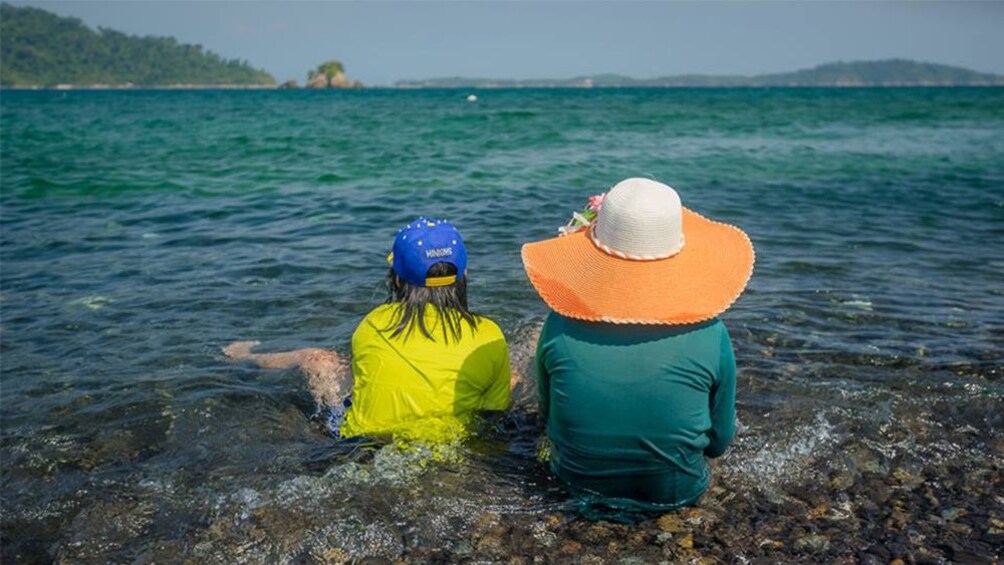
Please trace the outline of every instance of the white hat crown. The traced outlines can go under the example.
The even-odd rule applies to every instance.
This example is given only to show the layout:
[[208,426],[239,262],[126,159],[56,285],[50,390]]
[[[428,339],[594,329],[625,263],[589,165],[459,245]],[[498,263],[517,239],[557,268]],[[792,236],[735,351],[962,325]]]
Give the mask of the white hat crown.
[[682,226],[682,204],[679,196],[673,188],[654,180],[641,178],[630,178],[620,182],[609,191],[604,198],[594,226],[590,233],[592,241],[602,250],[611,255],[632,260],[656,260],[670,257],[680,252],[685,244]]

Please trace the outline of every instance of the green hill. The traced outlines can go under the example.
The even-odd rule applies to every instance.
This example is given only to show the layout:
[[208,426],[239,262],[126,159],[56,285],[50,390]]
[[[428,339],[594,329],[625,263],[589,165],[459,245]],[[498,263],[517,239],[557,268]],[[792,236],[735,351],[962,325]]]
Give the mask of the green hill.
[[786,73],[749,76],[727,75],[682,75],[643,79],[636,79],[622,75],[606,74],[576,77],[569,79],[541,79],[523,80],[501,79],[478,79],[455,77],[436,79],[401,81],[396,86],[408,88],[438,88],[547,87],[874,87],[897,86],[1004,86],[1004,76],[982,73],[959,67],[899,59],[890,60],[828,63],[809,69]]
[[51,86],[59,84],[160,86],[173,85],[274,85],[276,80],[264,71],[253,68],[245,61],[225,59],[199,45],[181,44],[171,37],[133,36],[109,29],[92,30],[79,19],[62,17],[37,8],[17,7],[4,3],[0,8],[0,85],[5,87],[22,86]]
[[781,86],[973,86],[1004,85],[1004,76],[981,73],[959,67],[900,59],[878,61],[840,62],[825,64],[809,69],[788,73],[756,76],[752,80],[758,85]]

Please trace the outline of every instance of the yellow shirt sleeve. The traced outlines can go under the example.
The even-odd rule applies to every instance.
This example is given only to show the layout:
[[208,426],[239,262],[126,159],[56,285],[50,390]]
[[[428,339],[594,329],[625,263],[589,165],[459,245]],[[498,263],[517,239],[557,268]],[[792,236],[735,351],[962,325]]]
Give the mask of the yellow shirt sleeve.
[[[488,411],[503,411],[508,409],[510,401],[510,389],[511,373],[508,347],[500,330],[497,330],[500,338],[491,344],[492,348],[491,355],[496,368],[491,377],[489,384],[481,397],[480,409]],[[492,323],[486,319],[484,323]]]

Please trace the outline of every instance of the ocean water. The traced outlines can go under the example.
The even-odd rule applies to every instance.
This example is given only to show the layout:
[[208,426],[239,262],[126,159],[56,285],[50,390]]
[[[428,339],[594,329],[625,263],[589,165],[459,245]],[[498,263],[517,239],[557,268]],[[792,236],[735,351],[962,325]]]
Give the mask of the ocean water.
[[[0,101],[0,385],[3,562],[337,562],[365,558],[422,562],[570,560],[777,560],[1000,559],[1004,530],[1004,89],[484,90],[469,104],[466,91],[252,92],[4,92]],[[397,227],[422,213],[454,220],[469,242],[472,307],[500,323],[518,357],[526,362],[546,309],[525,279],[518,256],[521,243],[551,236],[587,198],[632,175],[656,178],[676,188],[689,208],[747,230],[757,250],[757,265],[747,292],[725,316],[739,361],[738,438],[719,468],[720,483],[678,529],[670,518],[631,525],[593,524],[578,518],[564,490],[537,460],[534,397],[521,393],[512,414],[441,464],[389,447],[339,444],[327,436],[299,374],[227,363],[219,349],[235,339],[261,340],[263,351],[315,346],[346,352],[353,327],[384,295],[385,257]]]

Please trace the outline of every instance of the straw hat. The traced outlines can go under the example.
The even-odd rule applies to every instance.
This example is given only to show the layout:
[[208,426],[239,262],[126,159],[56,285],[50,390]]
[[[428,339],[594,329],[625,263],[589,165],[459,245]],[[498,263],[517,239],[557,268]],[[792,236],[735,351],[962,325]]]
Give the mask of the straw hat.
[[557,238],[527,244],[522,247],[522,259],[529,279],[543,300],[557,313],[574,319],[629,324],[690,324],[708,320],[727,310],[743,291],[752,273],[754,258],[752,243],[743,231],[733,226],[713,221],[683,207],[675,190],[654,180],[634,178],[621,181],[607,193],[595,219],[583,229]]

